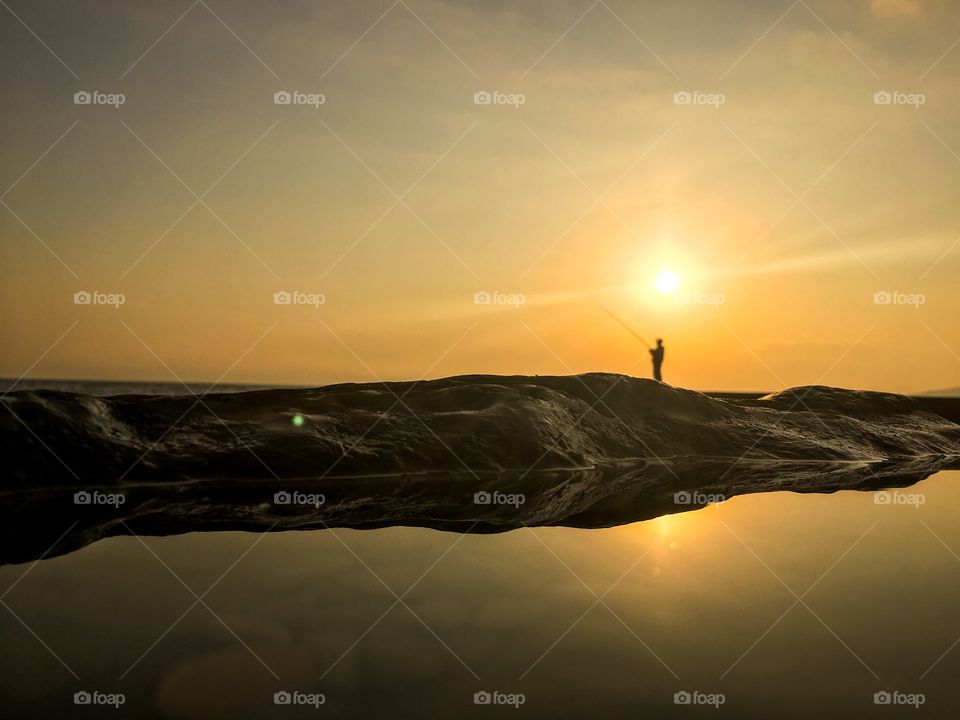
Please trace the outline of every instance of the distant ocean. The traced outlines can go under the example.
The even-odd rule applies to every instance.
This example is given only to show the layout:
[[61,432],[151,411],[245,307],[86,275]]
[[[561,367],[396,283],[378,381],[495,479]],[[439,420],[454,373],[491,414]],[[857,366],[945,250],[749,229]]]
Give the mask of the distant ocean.
[[[0,395],[10,391],[11,387],[15,390],[49,389],[103,396],[131,394],[162,395],[174,395],[203,394],[209,392],[232,393],[267,389],[309,387],[321,386],[346,381],[330,379],[313,386],[286,384],[252,384],[222,383],[214,385],[210,383],[147,382],[46,379],[23,379],[19,381],[12,378],[0,378]],[[742,392],[715,392],[706,390],[704,394],[723,399],[740,399],[761,397],[770,391]],[[920,392],[913,397],[926,398],[960,398],[960,387]],[[935,411],[942,411],[938,406]]]
[[12,389],[16,391],[27,390],[48,389],[102,396],[133,394],[160,395],[178,395],[203,394],[208,392],[231,393],[267,389],[302,387],[294,385],[267,385],[224,383],[219,384],[201,383],[114,381],[26,379],[19,380],[9,378],[0,380],[0,393],[7,393]]

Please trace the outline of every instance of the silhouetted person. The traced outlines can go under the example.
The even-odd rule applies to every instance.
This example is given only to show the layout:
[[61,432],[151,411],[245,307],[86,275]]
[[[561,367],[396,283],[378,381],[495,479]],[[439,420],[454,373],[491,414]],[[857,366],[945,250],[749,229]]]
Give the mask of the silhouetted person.
[[665,349],[661,338],[656,338],[656,347],[649,350],[651,355],[653,370],[653,376],[655,380],[662,382],[662,378],[661,369],[664,358]]

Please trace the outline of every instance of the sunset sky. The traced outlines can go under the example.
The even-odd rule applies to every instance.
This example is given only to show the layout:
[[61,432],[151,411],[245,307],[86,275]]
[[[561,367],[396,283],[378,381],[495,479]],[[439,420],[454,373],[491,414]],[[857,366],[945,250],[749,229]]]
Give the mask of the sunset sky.
[[[0,8],[1,133],[0,232],[0,376],[315,384],[475,373],[548,374],[594,371],[650,373],[646,349],[599,307],[605,305],[648,340],[666,338],[665,381],[702,390],[771,390],[814,383],[905,392],[960,385],[960,121],[960,5],[944,0],[626,2],[622,0],[384,0],[262,3],[251,0],[84,2],[5,0]],[[74,104],[76,92],[123,94],[123,105]],[[73,302],[82,291],[124,295],[121,307]],[[274,104],[275,92],[323,95],[323,104]],[[275,304],[282,291],[324,296],[323,305]],[[482,91],[520,97],[522,104],[475,104]],[[676,277],[676,289],[655,287],[664,271]],[[493,304],[475,303],[479,292],[493,293]]]

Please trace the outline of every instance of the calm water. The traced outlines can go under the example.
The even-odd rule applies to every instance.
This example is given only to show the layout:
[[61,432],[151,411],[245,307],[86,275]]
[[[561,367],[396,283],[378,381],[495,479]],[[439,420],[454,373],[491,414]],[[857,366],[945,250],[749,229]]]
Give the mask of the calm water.
[[146,394],[150,395],[163,394],[175,395],[194,394],[199,395],[210,392],[226,393],[299,386],[219,383],[140,382],[136,381],[106,381],[29,379],[0,378],[0,393],[44,389],[84,393],[103,396],[127,394]]
[[[708,509],[605,530],[535,529],[482,537],[408,528],[274,533],[200,533],[163,538],[113,538],[64,557],[0,568],[0,590],[9,609],[0,609],[1,702],[9,717],[83,715],[160,718],[367,717],[488,717],[493,714],[539,717],[955,717],[959,716],[960,622],[960,472],[939,474],[900,494],[920,494],[923,505],[877,505],[870,493],[843,492],[832,495],[770,494],[738,497]],[[125,693],[121,709],[74,706],[73,694],[81,690]],[[273,704],[275,691],[322,693],[326,702],[317,709]],[[921,708],[874,706],[876,692],[924,693]],[[475,692],[523,693],[521,708],[474,705]],[[723,693],[720,709],[674,704],[675,692]]]

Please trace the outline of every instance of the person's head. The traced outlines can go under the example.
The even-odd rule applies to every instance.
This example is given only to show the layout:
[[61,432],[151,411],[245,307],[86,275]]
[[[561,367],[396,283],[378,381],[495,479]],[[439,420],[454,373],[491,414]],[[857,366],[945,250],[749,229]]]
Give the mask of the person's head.
[[663,341],[662,338],[657,338],[656,341],[657,346],[659,347],[663,345]]

